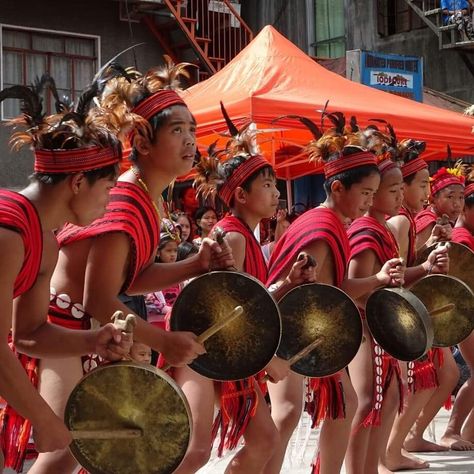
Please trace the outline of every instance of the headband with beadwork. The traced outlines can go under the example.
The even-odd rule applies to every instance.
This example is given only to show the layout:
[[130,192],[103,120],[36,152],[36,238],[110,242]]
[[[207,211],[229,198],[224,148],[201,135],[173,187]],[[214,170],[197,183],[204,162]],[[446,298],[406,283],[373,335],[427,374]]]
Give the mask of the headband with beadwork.
[[338,158],[332,161],[328,162],[324,164],[324,170],[325,178],[327,179],[351,169],[363,166],[370,165],[377,165],[376,157],[373,153],[366,151],[362,151],[348,155],[342,155]]

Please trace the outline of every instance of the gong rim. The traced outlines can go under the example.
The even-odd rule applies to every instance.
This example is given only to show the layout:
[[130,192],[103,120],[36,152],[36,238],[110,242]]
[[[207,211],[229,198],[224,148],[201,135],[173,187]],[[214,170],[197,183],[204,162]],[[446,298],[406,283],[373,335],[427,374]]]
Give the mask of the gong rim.
[[383,288],[375,291],[367,299],[365,312],[367,324],[372,337],[382,349],[397,360],[406,361],[416,360],[424,356],[433,344],[433,330],[427,309],[415,295],[406,289],[396,288]]
[[470,287],[464,282],[458,278],[445,275],[435,274],[426,276],[413,285],[411,290],[422,302],[429,312],[448,304],[454,303],[456,307],[444,313],[430,316],[432,322],[434,334],[433,347],[450,347],[458,344],[464,341],[471,333],[474,328],[474,294]]
[[[470,248],[463,244],[456,242],[449,241],[449,245],[448,254],[450,259],[449,268],[447,275],[457,278],[466,284],[474,293],[474,253]],[[437,248],[438,244],[433,244],[418,255],[415,264],[418,265],[425,262],[430,252]]]
[[291,366],[292,371],[301,375],[309,377],[324,377],[332,375],[347,367],[358,352],[362,339],[363,329],[359,310],[353,300],[343,291],[335,286],[319,283],[309,283],[297,287],[288,292],[279,302],[282,324],[282,338],[276,354],[287,361],[317,338],[322,336],[322,343],[307,355]]
[[[74,439],[69,447],[72,454],[79,464],[92,474],[150,474],[169,474],[179,466],[188,448],[192,433],[192,417],[190,407],[182,390],[170,376],[163,371],[150,365],[131,361],[122,361],[99,366],[84,376],[74,388],[69,397],[65,408],[64,421],[69,430],[84,429],[84,425],[93,423],[93,429],[109,429],[140,428],[145,434],[138,439],[116,440],[102,440]],[[142,415],[132,410],[126,420],[122,413],[114,414],[120,421],[120,427],[109,417],[97,418],[97,414],[107,414],[107,410],[101,411],[108,404],[113,405],[119,395],[112,392],[107,393],[108,397],[104,397],[100,387],[94,389],[94,383],[104,378],[104,371],[115,371],[114,379],[122,378],[123,382],[128,382],[126,372],[138,374],[156,382],[153,387],[155,395],[150,398],[151,394],[140,392],[140,387],[133,387],[133,383],[129,384],[133,392],[133,402],[135,407],[147,407],[147,412]],[[106,451],[107,449],[118,454],[105,465],[98,465],[98,461],[91,453],[101,455],[100,450]],[[88,399],[97,403],[92,418],[77,407]],[[157,462],[145,467],[138,464],[143,458],[143,452],[138,452],[140,447],[147,450],[148,455],[156,456]],[[166,437],[175,435],[179,430],[179,450],[170,457],[170,444]],[[166,427],[161,437],[148,429],[149,420],[160,416],[160,422],[152,428],[158,430],[164,426]],[[172,406],[158,414],[149,410],[158,410],[162,395]],[[126,451],[133,453],[128,459],[127,468],[123,468],[123,462],[118,461],[120,454]],[[166,462],[160,465],[161,454],[166,456]],[[145,446],[145,440],[151,440],[152,450],[149,443]],[[179,410],[172,411],[177,405]],[[182,429],[185,424],[187,431]],[[87,385],[92,383],[92,389]]]
[[[199,335],[217,320],[209,321],[209,318],[219,318],[228,314],[238,305],[243,307],[243,313],[204,343],[207,353],[196,358],[189,367],[204,377],[219,381],[236,381],[253,376],[265,368],[275,355],[281,339],[281,315],[277,304],[265,286],[258,280],[247,273],[227,271],[213,271],[193,279],[179,294],[172,308],[169,327],[174,331],[189,331]],[[200,297],[200,294],[213,297]]]

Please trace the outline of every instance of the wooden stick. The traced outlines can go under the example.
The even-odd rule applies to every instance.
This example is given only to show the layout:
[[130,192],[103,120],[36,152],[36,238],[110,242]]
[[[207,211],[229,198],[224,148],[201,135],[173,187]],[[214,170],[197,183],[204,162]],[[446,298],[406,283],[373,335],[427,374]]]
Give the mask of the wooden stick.
[[135,439],[143,436],[143,433],[141,429],[118,429],[114,430],[77,430],[71,431],[71,435],[73,439]]
[[429,312],[430,317],[431,316],[434,316],[439,314],[447,312],[455,308],[456,306],[456,305],[452,303],[435,309]]
[[[323,340],[322,338],[317,338],[311,343],[305,347],[296,354],[291,357],[288,361],[290,367],[306,356],[311,352],[324,341]],[[270,377],[267,373],[261,380],[262,382],[266,382],[270,380]]]
[[234,308],[231,313],[220,321],[217,322],[197,337],[197,342],[201,344],[211,337],[226,326],[243,313],[243,307],[239,305]]
[[[210,327],[202,333],[197,337],[197,342],[201,344],[211,337],[226,326],[243,313],[243,307],[239,305],[234,308],[230,314],[225,317],[220,321],[217,322]],[[172,367],[170,364],[166,364],[161,370],[167,371]]]
[[301,359],[305,357],[323,342],[322,338],[317,338],[311,343],[289,359],[288,361],[290,366],[294,365],[297,362]]

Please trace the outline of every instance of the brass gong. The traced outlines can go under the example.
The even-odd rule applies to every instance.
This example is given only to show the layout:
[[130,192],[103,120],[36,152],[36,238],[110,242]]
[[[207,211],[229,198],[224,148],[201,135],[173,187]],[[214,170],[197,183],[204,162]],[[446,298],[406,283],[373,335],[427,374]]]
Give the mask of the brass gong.
[[214,380],[227,381],[243,379],[255,375],[269,363],[275,354],[281,337],[281,322],[278,306],[268,291],[258,280],[247,274],[228,271],[214,271],[195,278],[180,293],[173,306],[169,325],[173,331],[191,331],[198,336],[227,316],[238,306],[242,306],[244,312],[204,342],[207,353],[196,358],[189,366],[198,373]]
[[411,290],[423,303],[429,312],[447,305],[454,302],[454,307],[440,313],[431,315],[431,319],[434,332],[433,346],[440,347],[449,347],[458,344],[468,337],[474,328],[474,295],[470,288],[463,282],[457,278],[451,276],[439,275],[428,275],[416,283]]
[[[72,453],[79,463],[92,474],[170,474],[178,467],[186,452],[191,434],[191,413],[187,402],[180,388],[166,373],[151,366],[130,361],[124,361],[98,367],[84,376],[72,392],[68,400],[65,411],[65,423],[74,436],[75,432],[111,432],[110,438],[104,439],[74,439],[70,447]],[[113,433],[128,430],[139,430],[140,436],[129,439],[114,439]]]
[[[449,248],[448,252],[449,258],[449,268],[448,275],[455,277],[467,284],[472,291],[474,291],[474,253],[466,246],[462,244],[454,242],[449,242]],[[423,263],[427,258],[430,252],[435,249],[439,245],[443,245],[444,243],[434,244],[426,249],[417,256],[416,265]]]
[[362,338],[362,324],[358,308],[348,295],[336,287],[324,284],[312,283],[296,287],[285,295],[279,303],[282,321],[282,337],[277,353],[279,357],[288,360],[318,338],[322,341],[310,353],[292,365],[292,370],[298,374],[310,377],[322,377],[334,374],[348,365],[355,356],[360,346]]
[[374,291],[366,301],[366,318],[369,329],[376,342],[391,356],[402,361],[413,361],[425,355],[432,345],[433,339],[433,329],[428,311],[419,298],[409,291],[401,288],[385,288]]

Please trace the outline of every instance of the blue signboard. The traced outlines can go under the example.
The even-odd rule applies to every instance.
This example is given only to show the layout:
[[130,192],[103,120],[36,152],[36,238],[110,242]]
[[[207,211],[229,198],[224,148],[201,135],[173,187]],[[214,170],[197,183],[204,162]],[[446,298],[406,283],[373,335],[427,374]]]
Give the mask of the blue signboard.
[[421,102],[423,101],[423,63],[422,58],[418,57],[397,55],[393,54],[383,54],[375,52],[361,51],[360,58],[360,82],[369,86]]

